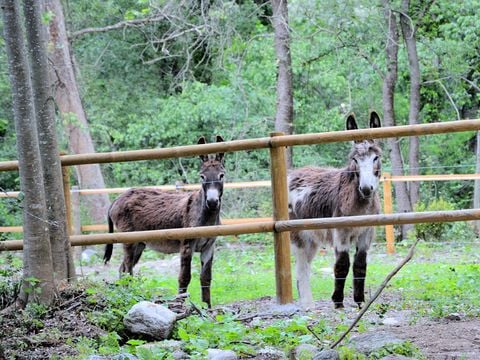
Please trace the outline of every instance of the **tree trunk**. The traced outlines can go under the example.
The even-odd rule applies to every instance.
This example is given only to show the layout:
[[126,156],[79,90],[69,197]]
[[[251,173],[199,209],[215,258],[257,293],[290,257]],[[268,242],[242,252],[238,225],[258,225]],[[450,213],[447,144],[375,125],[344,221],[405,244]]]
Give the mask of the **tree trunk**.
[[[275,122],[275,130],[284,132],[286,134],[293,134],[293,97],[292,74],[292,69],[290,47],[290,40],[288,24],[288,7],[287,0],[272,0],[273,15],[272,20],[275,35],[275,47],[277,59],[277,98]],[[292,152],[292,146],[287,149],[287,167],[290,168],[293,166]]]
[[[402,12],[400,16],[400,22],[405,43],[409,62],[410,80],[410,92],[409,125],[419,124],[420,102],[420,93],[421,75],[416,43],[416,32],[413,27],[414,25],[409,14],[410,0],[403,0],[402,5]],[[409,170],[410,175],[419,175],[419,137],[409,137],[410,144],[409,149]],[[413,207],[419,199],[419,182],[409,182],[410,202]]]
[[31,301],[47,305],[53,301],[55,289],[53,278],[53,269],[47,222],[45,197],[40,153],[37,134],[34,109],[32,101],[32,93],[19,10],[18,0],[2,0],[1,5],[3,13],[4,36],[6,47],[13,98],[16,137],[21,191],[24,193],[23,206],[24,246],[23,252],[24,264],[24,272],[21,292],[19,298],[22,306]]
[[[473,203],[474,208],[480,208],[480,180],[475,180],[474,187],[474,205]],[[480,172],[480,130],[476,135],[476,173],[479,174]],[[480,235],[480,220],[478,220],[474,222],[475,228],[477,234]]]
[[74,265],[68,236],[66,219],[65,198],[63,191],[62,171],[56,134],[54,104],[50,88],[50,82],[48,74],[48,68],[46,28],[41,22],[42,11],[41,4],[38,0],[24,0],[24,12],[27,40],[30,57],[30,64],[32,75],[32,87],[37,124],[37,128],[44,180],[44,186],[46,195],[47,216],[49,223],[49,231],[54,273],[54,279],[57,283],[74,279],[75,275]]
[[[49,26],[52,52],[50,56],[52,63],[52,79],[55,84],[55,100],[63,120],[68,122],[67,127],[70,151],[75,154],[96,152],[90,135],[88,122],[82,104],[77,85],[66,30],[63,12],[60,0],[46,0],[47,8],[55,15]],[[99,164],[77,166],[76,170],[80,188],[104,188],[105,184]],[[106,194],[85,196],[85,200],[91,220],[96,223],[104,223],[109,205],[109,200]]]
[[[397,70],[398,42],[397,18],[390,8],[389,0],[383,0],[385,15],[387,22],[387,42],[386,47],[387,65],[387,69],[383,85],[383,100],[384,120],[385,126],[395,126],[394,94],[397,78]],[[403,175],[403,162],[398,139],[389,137],[388,141],[393,175]],[[412,209],[406,184],[405,182],[395,182],[395,194],[398,212],[408,212]],[[402,225],[401,230],[402,239],[405,239],[407,231],[409,227],[406,225]]]

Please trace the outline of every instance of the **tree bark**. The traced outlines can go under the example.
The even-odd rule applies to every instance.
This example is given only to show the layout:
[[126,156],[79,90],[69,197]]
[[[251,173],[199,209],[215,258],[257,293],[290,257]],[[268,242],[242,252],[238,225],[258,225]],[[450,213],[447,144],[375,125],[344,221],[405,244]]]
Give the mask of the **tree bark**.
[[[62,119],[67,122],[67,129],[70,151],[75,154],[95,152],[93,142],[89,131],[89,127],[77,86],[65,24],[63,12],[60,0],[46,0],[47,8],[55,15],[49,26],[52,52],[50,56],[52,63],[52,79],[55,84],[55,101],[59,109]],[[81,188],[104,188],[105,184],[99,164],[76,166],[76,173]],[[106,194],[85,196],[86,204],[91,220],[96,223],[104,223],[110,200]]]
[[[293,96],[292,73],[292,68],[290,48],[290,40],[288,22],[288,7],[287,0],[271,0],[273,12],[272,20],[275,36],[275,47],[277,59],[277,98],[275,122],[275,130],[289,134],[293,134]],[[292,152],[292,147],[287,148],[287,167],[291,169],[293,165]]]
[[[420,95],[421,75],[420,66],[416,44],[416,32],[414,28],[414,24],[411,18],[409,9],[410,7],[410,0],[403,0],[402,5],[402,12],[400,15],[400,23],[406,47],[409,64],[410,78],[409,125],[419,124],[419,115],[421,107],[420,100]],[[410,175],[419,175],[419,137],[409,137],[409,170]],[[419,182],[409,182],[409,188],[410,202],[412,207],[419,201]]]
[[46,195],[46,205],[53,265],[55,283],[65,282],[75,278],[75,272],[67,230],[65,200],[63,189],[62,171],[55,126],[55,114],[53,98],[51,93],[48,69],[46,27],[41,23],[42,9],[42,2],[35,0],[24,0],[24,11],[25,25],[30,62],[33,95],[37,124],[37,128],[44,180],[44,187]]
[[21,191],[24,193],[23,205],[24,249],[23,249],[24,269],[22,287],[19,299],[22,306],[31,301],[47,305],[51,304],[54,298],[55,292],[53,277],[53,268],[47,223],[46,208],[40,152],[35,121],[35,115],[32,100],[32,92],[21,23],[18,0],[1,0],[1,5],[3,12],[4,36],[9,67],[9,71],[13,97],[13,104]]
[[[384,80],[383,87],[383,100],[384,122],[386,126],[395,126],[394,95],[397,78],[398,64],[397,60],[398,56],[398,40],[399,38],[397,26],[397,19],[395,15],[391,10],[389,0],[382,0],[383,2],[385,16],[387,23],[387,42],[386,47],[387,65],[387,69]],[[397,138],[389,138],[388,142],[390,150],[390,156],[392,167],[392,175],[403,175],[403,163],[400,146]],[[395,182],[395,194],[398,212],[410,212],[412,209],[406,184],[405,182]],[[406,225],[401,225],[401,239],[405,239],[409,227]]]

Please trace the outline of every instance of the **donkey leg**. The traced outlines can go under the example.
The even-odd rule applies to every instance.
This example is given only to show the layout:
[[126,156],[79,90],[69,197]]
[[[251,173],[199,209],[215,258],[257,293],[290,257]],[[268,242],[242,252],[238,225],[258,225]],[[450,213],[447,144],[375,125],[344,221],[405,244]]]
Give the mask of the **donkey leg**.
[[357,247],[357,250],[354,258],[353,269],[354,281],[353,279],[354,295],[354,300],[358,305],[360,309],[365,300],[364,291],[366,273],[367,263],[367,250],[362,250]]
[[369,228],[365,233],[361,234],[357,240],[355,258],[354,256],[353,270],[354,278],[353,282],[354,292],[354,300],[360,308],[365,301],[364,289],[365,287],[365,281],[367,269],[367,253],[370,246],[371,240],[374,236],[374,232],[373,228]]
[[135,243],[133,258],[133,263],[132,268],[137,264],[146,246],[146,244],[144,243],[137,243],[136,245]]
[[301,307],[305,309],[313,307],[313,298],[310,285],[311,265],[312,261],[318,250],[318,245],[314,242],[308,240],[304,241],[296,239],[300,234],[296,234],[291,238],[295,241],[292,242],[293,250],[296,260],[296,268],[297,286]]
[[348,250],[340,249],[335,248],[336,261],[334,268],[335,284],[335,288],[332,296],[332,300],[334,303],[335,308],[343,308],[344,292],[344,287],[346,278],[348,274],[349,270],[350,263]]
[[123,245],[124,255],[123,260],[121,264],[119,269],[120,277],[121,277],[123,273],[128,273],[131,275],[133,275],[134,258],[136,246],[136,244],[125,244]]
[[178,280],[179,286],[179,294],[186,292],[191,279],[191,271],[192,251],[192,247],[191,240],[185,240],[181,242],[180,248],[181,264],[179,276]]
[[211,308],[211,296],[210,291],[212,275],[212,269],[214,250],[214,244],[212,240],[211,244],[206,245],[202,250],[201,255],[201,270],[200,279],[202,290],[202,301],[208,304],[208,308]]

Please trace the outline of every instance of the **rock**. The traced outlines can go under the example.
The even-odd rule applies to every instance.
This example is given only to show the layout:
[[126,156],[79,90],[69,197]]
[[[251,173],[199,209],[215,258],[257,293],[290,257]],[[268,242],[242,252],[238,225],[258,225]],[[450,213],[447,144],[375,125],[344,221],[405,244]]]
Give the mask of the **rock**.
[[389,332],[385,331],[376,331],[378,332],[365,333],[351,338],[350,342],[356,350],[363,353],[367,355],[371,353],[380,349],[389,344],[400,344],[404,342],[393,334]]
[[391,354],[381,358],[380,360],[414,360],[414,358],[407,357],[402,355]]
[[461,319],[461,318],[460,314],[456,313],[452,313],[446,316],[445,317],[446,320],[456,321],[460,321]]
[[155,351],[166,350],[171,353],[174,360],[180,360],[189,358],[188,354],[182,350],[185,342],[174,340],[162,340],[164,341],[153,342],[144,344],[137,347],[137,349],[145,349],[155,354]]
[[81,261],[84,263],[90,263],[96,256],[97,255],[95,250],[91,249],[85,249],[81,254]]
[[207,349],[207,358],[210,360],[234,360],[238,359],[238,357],[234,351],[230,350],[211,349]]
[[315,354],[319,352],[318,348],[312,345],[308,344],[301,344],[294,348],[290,353],[290,360],[309,360],[313,358]]
[[400,321],[392,317],[388,317],[388,318],[383,319],[382,323],[383,325],[392,326],[400,326]]
[[268,347],[258,351],[255,357],[255,359],[260,360],[286,360],[287,358],[284,352],[274,348]]
[[176,319],[176,314],[171,311],[167,308],[161,305],[146,301],[142,301],[134,305],[127,313],[123,320],[124,324],[128,331],[134,334],[145,335],[152,338],[161,340],[166,339],[170,336]]
[[90,355],[90,356],[84,359],[85,360],[106,360],[103,356],[95,355]]
[[122,354],[118,354],[112,357],[111,360],[137,360],[139,359],[135,356],[131,354],[127,353],[120,353]]
[[177,360],[190,359],[190,357],[187,353],[182,350],[176,349],[178,350],[173,351],[172,356],[174,360]]
[[323,350],[319,352],[314,356],[312,360],[339,360],[340,358],[339,354],[336,350],[330,349],[326,349],[328,350]]

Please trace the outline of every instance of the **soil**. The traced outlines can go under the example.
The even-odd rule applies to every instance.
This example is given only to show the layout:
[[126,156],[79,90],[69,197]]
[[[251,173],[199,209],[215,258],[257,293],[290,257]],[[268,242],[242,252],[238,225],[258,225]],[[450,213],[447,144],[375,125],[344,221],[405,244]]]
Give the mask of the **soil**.
[[[54,306],[43,318],[43,323],[29,320],[18,309],[9,312],[3,311],[0,315],[0,359],[48,359],[54,357],[62,359],[76,354],[75,346],[70,345],[72,339],[83,337],[95,339],[104,334],[102,330],[92,325],[85,314],[95,306],[97,311],[99,304],[93,305],[86,301],[86,295],[82,289],[66,289],[61,293]],[[390,331],[402,339],[408,340],[418,347],[428,359],[480,359],[480,318],[465,318],[457,314],[452,314],[443,319],[437,320],[419,318],[410,310],[393,310],[387,305],[383,311],[382,304],[390,304],[400,300],[386,292],[378,299],[376,304],[364,316],[370,331],[382,329]],[[327,319],[333,322],[349,324],[358,315],[358,310],[353,302],[345,301],[346,308],[340,311],[333,310],[330,301],[317,301],[314,308],[305,313],[295,305],[278,306],[271,296],[250,301],[244,301],[216,307],[211,312],[230,312],[236,314],[238,319],[245,323],[258,322],[267,323],[279,318],[290,317],[295,314],[303,314],[315,319]],[[81,271],[85,277],[100,277],[110,280],[116,279],[118,275],[114,265],[106,269],[103,265],[83,266]],[[176,259],[143,262],[144,268],[167,270],[176,273]]]

